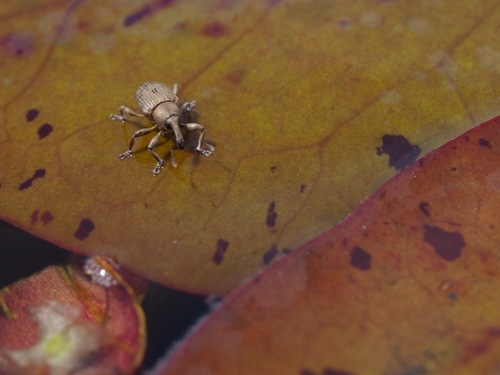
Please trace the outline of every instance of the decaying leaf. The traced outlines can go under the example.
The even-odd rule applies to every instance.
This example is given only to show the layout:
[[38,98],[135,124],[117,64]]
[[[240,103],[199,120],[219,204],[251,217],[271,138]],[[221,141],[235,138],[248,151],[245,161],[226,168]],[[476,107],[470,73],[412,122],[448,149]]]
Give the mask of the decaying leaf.
[[295,374],[299,375],[330,374],[497,374],[500,368],[500,304],[497,297],[500,280],[500,118],[497,117],[431,153],[382,186],[345,221],[306,244],[269,268],[227,298],[171,355],[168,361],[156,370],[155,375],[190,374]]
[[[337,223],[390,176],[441,144],[499,113],[498,1],[471,2],[467,0],[405,2],[383,1],[259,1],[241,0],[226,2],[147,0],[113,0],[99,3],[83,0],[64,1],[4,1],[0,13],[0,217],[36,235],[77,253],[109,255],[145,276],[177,288],[202,293],[223,293],[281,255]],[[174,151],[179,168],[166,167],[158,178],[151,175],[154,162],[146,149],[150,139],[146,136],[137,141],[139,152],[121,163],[115,157],[127,149],[131,134],[147,122],[119,124],[108,119],[122,104],[135,108],[134,93],[139,85],[150,80],[179,85],[179,101],[198,100],[193,119],[206,127],[206,140],[217,147],[211,159],[196,157],[192,147],[197,137],[190,137],[187,149]],[[167,155],[173,143],[169,138],[157,150],[163,156]]]
[[[44,374],[56,375],[77,374],[83,375],[132,374],[142,361],[145,345],[145,321],[138,297],[133,288],[116,271],[110,271],[120,282],[106,287],[87,278],[73,267],[52,266],[37,274],[19,282],[0,291],[0,371],[1,375]],[[100,276],[105,276],[110,268],[99,268]],[[99,257],[95,260],[102,263]]]

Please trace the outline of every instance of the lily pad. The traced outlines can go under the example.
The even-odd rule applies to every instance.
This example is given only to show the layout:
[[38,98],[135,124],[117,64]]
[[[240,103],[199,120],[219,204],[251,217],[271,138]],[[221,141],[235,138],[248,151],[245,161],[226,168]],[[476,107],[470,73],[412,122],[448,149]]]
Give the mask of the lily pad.
[[87,259],[85,272],[92,276],[93,282],[74,266],[52,266],[41,272],[0,290],[0,373],[8,375],[29,374],[132,374],[141,363],[145,348],[145,321],[140,302],[140,295],[134,291],[134,286],[143,291],[145,284],[136,278],[132,279],[134,283],[130,284],[113,268],[100,257]]

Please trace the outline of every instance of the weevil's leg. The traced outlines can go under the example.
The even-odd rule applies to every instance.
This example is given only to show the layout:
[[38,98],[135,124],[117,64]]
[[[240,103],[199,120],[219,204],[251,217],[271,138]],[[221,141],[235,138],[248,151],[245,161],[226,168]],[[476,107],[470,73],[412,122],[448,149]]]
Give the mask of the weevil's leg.
[[124,122],[127,118],[131,116],[136,117],[144,118],[145,117],[143,114],[139,114],[135,112],[131,109],[125,106],[120,106],[119,109],[121,115],[111,114],[110,117],[111,120]]
[[175,158],[174,157],[173,152],[174,148],[173,147],[170,151],[171,155],[171,162],[173,167],[176,168],[178,167],[176,166],[178,166]]
[[211,145],[203,141],[205,132],[205,130],[203,126],[197,123],[188,123],[182,125],[186,126],[188,131],[200,130],[200,134],[198,140],[198,144],[196,148],[196,151],[201,153],[206,156],[211,156],[215,148]]
[[161,130],[151,141],[148,146],[148,150],[155,159],[156,159],[157,163],[154,169],[153,170],[153,174],[155,175],[159,174],[165,162],[163,159],[161,159],[159,155],[152,150],[157,146],[160,141],[161,137],[165,134]]
[[178,99],[177,95],[178,91],[178,84],[176,84],[178,83],[174,84],[173,89],[174,90],[172,90],[176,97],[175,99],[175,103],[177,103]]
[[194,99],[193,101],[187,102],[183,104],[180,108],[181,115],[187,112],[190,112],[196,105],[197,103]]
[[136,138],[143,136],[158,128],[158,126],[156,125],[150,128],[141,129],[135,132],[132,137],[129,143],[129,150],[119,155],[118,155],[117,159],[122,160],[130,156],[132,156],[134,143]]

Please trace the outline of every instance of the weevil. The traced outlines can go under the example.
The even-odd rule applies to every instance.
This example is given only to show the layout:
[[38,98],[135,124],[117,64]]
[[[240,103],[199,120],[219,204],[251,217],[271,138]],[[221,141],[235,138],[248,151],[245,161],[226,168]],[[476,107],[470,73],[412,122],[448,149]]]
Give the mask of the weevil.
[[114,114],[109,115],[111,120],[125,122],[130,116],[142,118],[145,118],[154,123],[154,126],[136,131],[133,135],[130,141],[128,150],[118,155],[117,159],[123,160],[132,155],[135,139],[154,131],[159,131],[152,139],[147,148],[157,162],[156,166],[153,170],[153,175],[159,174],[166,161],[160,157],[154,150],[164,135],[165,137],[171,129],[175,137],[175,144],[170,151],[172,164],[175,168],[177,164],[173,156],[173,151],[176,146],[182,149],[185,147],[184,137],[181,131],[181,127],[185,127],[189,131],[200,131],[197,144],[196,151],[206,156],[211,156],[215,147],[208,143],[204,142],[205,131],[204,126],[197,123],[181,123],[181,116],[191,111],[197,105],[195,100],[183,104],[179,107],[177,103],[178,84],[174,84],[172,89],[159,82],[145,82],[137,90],[135,95],[138,106],[142,113],[137,113],[125,106],[119,106],[120,115]]

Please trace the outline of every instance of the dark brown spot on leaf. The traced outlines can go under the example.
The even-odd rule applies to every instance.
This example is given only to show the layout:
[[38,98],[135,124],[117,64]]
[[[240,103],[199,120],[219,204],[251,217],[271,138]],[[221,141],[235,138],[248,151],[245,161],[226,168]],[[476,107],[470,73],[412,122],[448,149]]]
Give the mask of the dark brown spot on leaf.
[[447,261],[453,261],[460,257],[462,250],[465,245],[465,242],[462,236],[459,232],[449,232],[438,227],[429,225],[424,225],[424,240],[431,245],[440,257]]
[[329,368],[325,368],[322,373],[322,375],[354,375],[353,373],[340,370],[337,370]]
[[30,219],[31,225],[37,224],[36,223],[38,219],[38,215],[39,211],[40,210],[36,209],[32,212],[31,217],[31,221]]
[[137,11],[132,13],[125,17],[123,24],[126,28],[133,25],[138,22],[142,19],[146,17],[150,14],[149,8],[148,7],[144,7]]
[[85,219],[82,219],[77,230],[76,231],[74,235],[77,239],[82,240],[86,239],[93,230],[94,230],[95,226],[93,222],[89,219],[87,218],[83,218]]
[[12,57],[19,58],[27,58],[33,53],[35,44],[35,40],[32,34],[27,32],[16,32],[14,33],[8,34],[0,39],[0,43],[7,55]]
[[[40,220],[42,221],[43,225],[46,225],[55,218],[54,217],[49,211],[46,211],[41,215]],[[31,215],[31,225],[35,225],[37,223],[39,216],[38,218],[39,213],[39,209],[35,209]]]
[[491,150],[492,146],[490,141],[486,139],[480,138],[479,141],[479,145],[482,147],[490,148]]
[[34,174],[33,177],[34,179],[44,177],[46,173],[46,170],[44,169],[37,169]]
[[278,253],[278,249],[276,245],[273,245],[270,249],[265,252],[263,256],[263,264],[267,265],[275,258]]
[[213,256],[213,262],[218,265],[222,263],[225,254],[228,248],[229,244],[228,242],[222,239],[219,239],[216,246],[216,250]]
[[351,249],[350,257],[351,256],[350,264],[354,267],[364,271],[369,270],[371,266],[371,255],[366,251],[360,247],[356,246]]
[[39,110],[35,109],[31,109],[27,111],[26,116],[26,120],[29,122],[33,121],[39,114]]
[[419,205],[419,209],[428,217],[430,216],[429,207],[430,206],[429,203],[425,202],[421,202]]
[[268,227],[272,227],[276,224],[277,214],[275,211],[275,201],[272,201],[269,206],[266,219],[266,224]]
[[274,165],[270,167],[271,172],[274,173],[276,171],[277,167],[277,166]]
[[[330,368],[326,368],[319,374],[322,375],[354,375],[353,373],[340,370],[338,370]],[[301,369],[300,375],[315,375],[317,374],[308,369],[303,369],[302,371]]]
[[227,30],[226,26],[222,23],[218,21],[215,21],[205,26],[202,30],[202,34],[205,36],[213,38],[218,38],[226,34]]
[[38,133],[39,139],[45,138],[47,136],[52,132],[53,128],[53,127],[51,124],[45,123],[38,129]]
[[397,172],[401,171],[413,163],[419,157],[421,150],[417,145],[412,145],[403,135],[393,135],[385,134],[382,139],[382,146],[377,149],[377,154],[380,155],[385,152],[389,157],[389,166],[395,168]]
[[34,180],[38,178],[44,177],[46,173],[46,170],[44,169],[39,169],[34,172],[33,176],[20,184],[18,189],[21,190],[27,189],[28,188],[32,186]]
[[285,249],[282,249],[281,253],[283,254],[281,255],[286,255],[290,254],[293,250],[288,248],[284,248]]
[[304,184],[303,183],[300,187],[300,192],[303,193],[305,191],[306,185]]
[[492,337],[499,337],[500,335],[500,327],[492,327],[487,330],[487,334]]
[[173,5],[174,0],[158,0],[144,6],[138,10],[132,13],[125,17],[123,24],[126,28],[127,27],[131,26],[145,18],[151,17],[158,11],[165,7]]
[[43,223],[43,225],[46,225],[54,219],[54,216],[49,211],[45,211],[40,218]]

